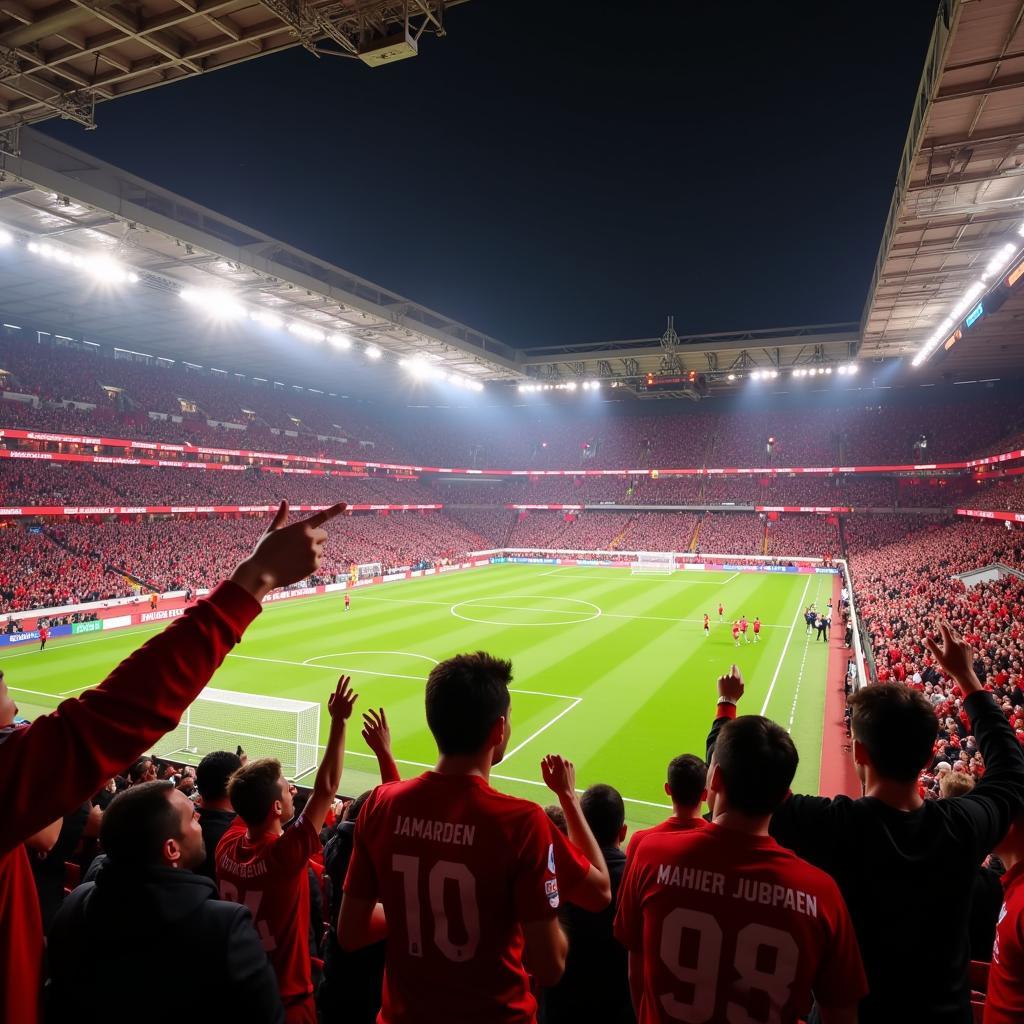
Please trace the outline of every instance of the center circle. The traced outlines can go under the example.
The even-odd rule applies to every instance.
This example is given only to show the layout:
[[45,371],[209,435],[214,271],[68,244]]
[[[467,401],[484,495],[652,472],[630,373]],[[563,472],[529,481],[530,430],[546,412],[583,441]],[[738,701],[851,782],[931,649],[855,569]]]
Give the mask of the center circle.
[[512,596],[477,598],[458,603],[449,608],[452,615],[465,621],[490,625],[515,626],[553,626],[579,624],[597,619],[602,613],[601,608],[590,602],[572,598],[534,595],[517,595]]

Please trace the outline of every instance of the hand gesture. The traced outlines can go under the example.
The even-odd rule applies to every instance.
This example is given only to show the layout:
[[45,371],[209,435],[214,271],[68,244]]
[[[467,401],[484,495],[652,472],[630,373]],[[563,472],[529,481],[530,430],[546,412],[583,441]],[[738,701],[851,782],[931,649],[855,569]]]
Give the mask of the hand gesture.
[[332,724],[343,723],[347,721],[351,715],[359,695],[353,692],[350,683],[350,677],[342,675],[339,679],[334,693],[329,696],[327,704],[328,713],[332,721]]
[[717,683],[719,697],[738,702],[744,693],[745,688],[741,673],[734,663],[729,674],[720,676]]
[[378,712],[371,708],[368,712],[363,713],[363,727],[361,735],[373,753],[377,756],[391,754],[391,736],[384,709],[380,708]]
[[572,762],[557,754],[549,754],[542,759],[541,764],[542,777],[545,784],[556,796],[573,798],[575,794],[575,768]]
[[288,511],[288,501],[282,501],[270,525],[258,542],[251,556],[237,567],[231,578],[259,599],[271,590],[297,582],[312,574],[320,565],[323,543],[328,537],[323,525],[346,509],[346,504],[342,502],[286,526]]
[[963,689],[965,681],[970,680],[974,675],[974,653],[969,643],[965,641],[947,621],[941,621],[939,626],[942,648],[938,645],[935,638],[926,635],[924,639],[925,645],[943,671],[955,680]]

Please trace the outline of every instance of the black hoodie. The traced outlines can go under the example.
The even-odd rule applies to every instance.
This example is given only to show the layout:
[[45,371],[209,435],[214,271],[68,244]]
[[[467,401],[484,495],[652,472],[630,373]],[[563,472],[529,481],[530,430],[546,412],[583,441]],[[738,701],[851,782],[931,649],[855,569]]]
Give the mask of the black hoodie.
[[212,881],[186,870],[162,867],[126,871],[108,860],[93,883],[85,883],[68,896],[54,920],[48,942],[47,1021],[56,1024],[92,1016],[109,1024],[133,1024],[140,1020],[155,1024],[238,1019],[250,1024],[283,1024],[284,1016],[275,976],[254,929],[248,908],[219,900]]

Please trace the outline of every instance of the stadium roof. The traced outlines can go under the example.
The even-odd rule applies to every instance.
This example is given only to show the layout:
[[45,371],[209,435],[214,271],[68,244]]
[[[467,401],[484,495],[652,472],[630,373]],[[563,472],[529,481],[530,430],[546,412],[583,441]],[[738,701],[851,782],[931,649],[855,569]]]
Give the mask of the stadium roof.
[[373,65],[414,55],[422,33],[445,35],[444,12],[467,0],[149,0],[144,4],[130,0],[115,4],[105,0],[5,0],[0,6],[0,130],[57,116],[94,128],[94,104],[184,79],[300,45],[316,55],[358,58]]
[[280,374],[290,346],[260,342],[260,332],[228,324],[211,329],[179,295],[186,289],[230,294],[249,308],[377,347],[399,357],[425,357],[444,370],[476,381],[518,378],[514,351],[499,341],[374,284],[32,130],[22,130],[19,155],[0,154],[0,225],[24,241],[46,243],[89,260],[99,252],[114,258],[141,278],[129,295],[117,295],[79,282],[66,266],[25,252],[22,258],[8,255],[0,265],[0,308],[28,323],[76,332],[78,337],[122,345],[153,355],[234,368],[242,341],[247,368],[267,376]]
[[[1024,2],[1020,0],[985,0],[984,4],[943,0],[938,14],[863,317],[861,357],[912,356],[935,333],[999,249],[1008,243],[1024,246],[1017,231],[1024,217]],[[1024,286],[1013,289],[1000,309],[978,321],[946,354],[941,348],[930,358],[935,370],[962,376],[998,376],[1024,369]]]

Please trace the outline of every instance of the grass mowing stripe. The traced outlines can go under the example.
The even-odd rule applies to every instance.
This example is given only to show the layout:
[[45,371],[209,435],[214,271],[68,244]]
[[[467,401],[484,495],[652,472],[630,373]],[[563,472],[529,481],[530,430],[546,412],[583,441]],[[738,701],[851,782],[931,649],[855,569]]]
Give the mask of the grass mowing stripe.
[[777,665],[762,706],[761,715],[765,715],[770,700],[790,642],[798,618],[806,606],[803,604],[810,581],[810,576],[808,576],[796,612]]

